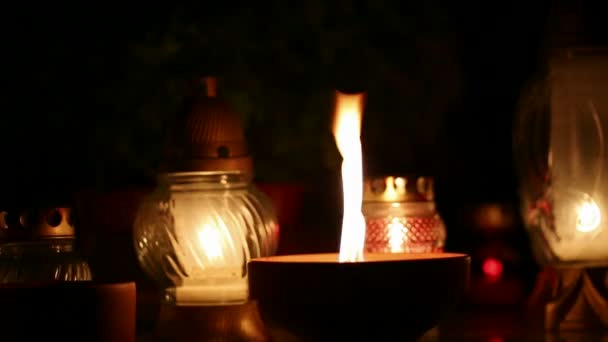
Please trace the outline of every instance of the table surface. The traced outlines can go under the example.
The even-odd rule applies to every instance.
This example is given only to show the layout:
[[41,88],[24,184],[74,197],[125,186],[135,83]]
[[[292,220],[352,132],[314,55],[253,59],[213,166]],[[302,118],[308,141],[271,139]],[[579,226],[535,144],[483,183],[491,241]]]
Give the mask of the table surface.
[[495,342],[518,341],[546,341],[550,342],[565,341],[608,341],[608,332],[578,331],[547,332],[543,328],[542,321],[526,314],[521,310],[506,310],[495,309],[477,311],[459,312],[455,313],[438,327],[428,332],[419,342],[456,341],[474,341]]
[[[542,327],[542,322],[532,320],[521,311],[509,309],[494,309],[490,310],[462,311],[453,313],[448,319],[422,337],[419,342],[467,341],[476,342],[538,341],[556,342],[585,341],[608,341],[608,333],[586,331],[582,332],[564,332],[548,333]],[[149,342],[154,341],[154,336],[149,332],[139,334],[137,342]]]

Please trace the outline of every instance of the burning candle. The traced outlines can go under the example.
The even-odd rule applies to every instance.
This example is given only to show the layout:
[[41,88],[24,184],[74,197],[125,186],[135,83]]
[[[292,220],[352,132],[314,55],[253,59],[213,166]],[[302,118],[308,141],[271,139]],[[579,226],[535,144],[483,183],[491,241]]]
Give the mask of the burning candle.
[[252,258],[271,255],[276,251],[278,236],[278,226],[273,208],[269,200],[252,185],[252,159],[249,154],[242,126],[237,114],[232,109],[217,93],[215,78],[205,78],[206,92],[188,100],[188,107],[180,113],[172,130],[163,156],[161,172],[158,176],[158,187],[141,204],[134,223],[134,239],[137,256],[143,269],[156,280],[164,291],[164,303],[168,306],[219,306],[244,303],[248,300],[247,263]]
[[570,190],[565,192],[556,191],[551,199],[553,203],[544,198],[537,202],[537,206],[530,211],[529,222],[535,221],[546,236],[546,241],[550,244],[554,254],[559,258],[563,260],[592,259],[600,259],[608,257],[606,250],[607,235],[602,231],[602,212],[596,200],[587,194]]
[[[249,264],[249,279],[251,298],[257,302],[262,316],[275,340],[282,340],[292,334],[305,340],[416,340],[420,335],[433,326],[441,315],[451,308],[467,286],[470,260],[467,255],[440,253],[410,254],[398,253],[364,253],[366,227],[362,209],[363,190],[362,153],[360,138],[363,94],[347,94],[336,92],[336,104],[333,131],[337,147],[344,160],[341,167],[344,205],[340,246],[340,253],[278,256],[253,259]],[[391,222],[391,241],[396,249],[402,240],[400,222]],[[387,297],[393,307],[413,307],[417,310],[402,310],[400,315],[377,315],[385,310]]]
[[192,276],[185,278],[181,286],[174,288],[173,292],[178,303],[220,302],[235,303],[246,301],[248,294],[247,280],[243,273],[243,266],[246,257],[241,239],[235,239],[231,230],[221,218],[212,219],[208,216],[202,215],[194,220],[200,220],[195,229],[188,229],[192,218],[176,209],[176,227],[178,227],[178,240],[193,252],[181,254],[182,263],[187,267],[186,272]]
[[403,177],[390,176],[386,177],[368,177],[364,183],[363,208],[366,224],[365,252],[399,253],[419,253],[442,252],[446,237],[446,231],[445,226],[436,208],[433,196],[432,178],[426,177]]
[[361,209],[362,205],[363,187],[362,162],[362,150],[360,136],[363,101],[363,94],[346,94],[336,91],[336,107],[333,132],[338,150],[343,158],[341,171],[343,187],[343,197],[344,205],[339,260],[343,262],[349,262],[362,261],[365,241],[365,221]]

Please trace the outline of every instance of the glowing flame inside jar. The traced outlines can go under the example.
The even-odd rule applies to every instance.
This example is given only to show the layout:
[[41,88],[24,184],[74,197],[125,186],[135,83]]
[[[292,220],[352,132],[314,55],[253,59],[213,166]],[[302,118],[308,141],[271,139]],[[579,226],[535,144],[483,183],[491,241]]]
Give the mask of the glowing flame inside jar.
[[400,177],[395,178],[395,177],[390,176],[386,178],[386,186],[385,190],[382,195],[384,200],[388,201],[392,201],[397,200],[398,196],[405,194],[405,188],[406,182],[404,178]]
[[576,229],[581,232],[589,232],[593,231],[599,227],[601,220],[601,215],[600,210],[598,206],[592,198],[587,198],[577,209],[577,220]]
[[333,132],[338,150],[343,158],[341,173],[342,177],[344,206],[339,258],[339,262],[351,262],[362,261],[365,241],[365,221],[361,210],[362,206],[363,186],[362,157],[362,150],[360,137],[363,100],[363,94],[344,94],[336,91],[336,106]]
[[208,225],[203,225],[202,229],[197,232],[198,237],[200,246],[207,258],[210,263],[215,264],[222,263],[224,260],[224,255],[222,249],[222,237],[219,231],[215,227]]
[[247,301],[248,291],[246,273],[243,272],[244,265],[248,259],[247,249],[243,247],[243,235],[240,225],[225,218],[216,216],[211,211],[201,210],[193,210],[192,206],[185,205],[188,201],[178,196],[176,209],[175,222],[176,238],[174,242],[179,248],[175,247],[177,263],[172,267],[183,270],[184,276],[180,283],[171,290],[174,297],[176,305],[222,305],[230,303],[243,303]]
[[403,244],[406,237],[405,234],[406,227],[402,224],[399,218],[393,218],[388,226],[389,232],[388,231],[390,249],[392,253],[399,253],[404,252]]

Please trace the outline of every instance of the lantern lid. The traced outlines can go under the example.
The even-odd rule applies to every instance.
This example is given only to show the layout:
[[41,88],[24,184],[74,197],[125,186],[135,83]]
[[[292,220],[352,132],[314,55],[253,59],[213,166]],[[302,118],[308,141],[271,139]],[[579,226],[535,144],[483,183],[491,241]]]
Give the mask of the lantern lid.
[[204,77],[202,80],[206,90],[203,94],[197,94],[186,101],[183,110],[179,112],[176,120],[169,132],[169,140],[165,148],[161,170],[165,172],[188,172],[205,171],[252,172],[252,159],[249,153],[242,124],[238,115],[228,103],[217,95],[217,82],[215,77]]
[[0,211],[0,241],[28,241],[55,238],[75,238],[74,222],[72,208],[68,207],[48,207],[44,208],[38,207],[29,207],[27,208],[13,208]]
[[363,202],[403,202],[426,201],[434,201],[433,178],[429,177],[415,176],[380,176],[378,177],[368,177],[364,180],[363,197]]

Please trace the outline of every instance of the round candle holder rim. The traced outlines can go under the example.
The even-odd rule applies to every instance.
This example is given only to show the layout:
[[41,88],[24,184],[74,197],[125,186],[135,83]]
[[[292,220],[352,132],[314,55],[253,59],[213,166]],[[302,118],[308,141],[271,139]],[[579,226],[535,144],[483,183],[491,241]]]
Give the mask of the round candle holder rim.
[[377,263],[412,262],[436,261],[459,259],[470,259],[469,255],[462,253],[455,253],[448,252],[444,253],[365,253],[363,261],[351,262],[340,262],[338,259],[338,253],[301,254],[285,255],[281,255],[251,259],[248,263],[270,263],[293,264],[328,264],[333,265],[337,264],[346,265],[371,264]]
[[160,188],[170,189],[173,192],[189,192],[202,191],[211,192],[215,190],[226,191],[233,191],[244,190],[251,187],[253,178],[251,173],[239,171],[195,171],[193,172],[180,172],[162,173],[157,176],[157,181]]
[[58,289],[79,289],[102,288],[133,287],[137,284],[133,281],[86,280],[77,280],[73,281],[45,281],[21,283],[4,283],[0,284],[0,289],[32,290],[41,289],[39,290]]
[[213,177],[217,177],[217,179],[221,179],[227,177],[243,177],[243,182],[250,182],[252,178],[252,174],[250,172],[246,172],[239,170],[227,170],[223,171],[192,171],[170,172],[159,173],[156,180],[160,183],[174,182],[182,180],[185,181],[191,180],[208,179],[213,179]]

